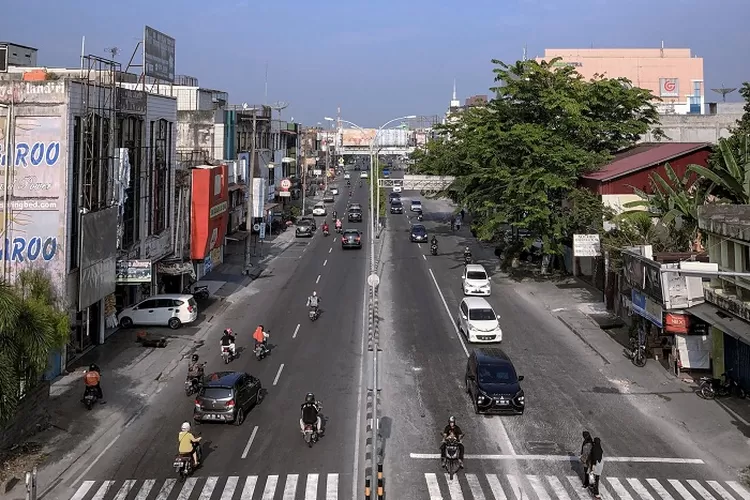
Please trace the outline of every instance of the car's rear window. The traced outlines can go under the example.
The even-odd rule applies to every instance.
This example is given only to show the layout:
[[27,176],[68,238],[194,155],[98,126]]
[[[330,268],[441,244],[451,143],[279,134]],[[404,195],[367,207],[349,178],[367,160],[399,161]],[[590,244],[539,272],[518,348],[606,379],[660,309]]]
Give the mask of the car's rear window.
[[359,232],[355,231],[346,231],[345,230],[344,235],[348,236],[352,236],[355,237],[359,236]]
[[358,208],[350,208],[350,213],[361,213],[361,208],[356,207]]
[[480,271],[471,271],[467,272],[466,278],[472,280],[486,280],[487,276],[484,272]]
[[221,400],[224,399],[229,399],[232,397],[232,393],[231,389],[225,388],[221,388],[209,387],[204,389],[202,396],[209,399]]
[[488,321],[497,319],[492,309],[486,309],[469,309],[469,319],[476,321]]

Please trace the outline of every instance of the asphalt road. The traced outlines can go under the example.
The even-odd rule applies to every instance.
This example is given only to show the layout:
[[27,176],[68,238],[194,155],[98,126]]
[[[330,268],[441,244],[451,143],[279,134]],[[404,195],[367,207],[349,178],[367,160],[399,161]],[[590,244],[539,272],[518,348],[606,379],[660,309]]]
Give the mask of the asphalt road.
[[[192,492],[178,484],[158,499],[219,498],[268,499],[325,498],[329,500],[352,497],[353,481],[359,481],[360,449],[355,450],[362,434],[357,418],[363,405],[359,388],[363,343],[363,300],[367,263],[367,248],[344,251],[334,233],[325,238],[320,229],[323,217],[318,217],[318,230],[312,239],[301,239],[275,260],[270,272],[254,282],[259,291],[242,304],[228,309],[209,342],[197,352],[208,363],[207,372],[225,370],[245,371],[261,379],[265,394],[262,403],[249,412],[243,425],[205,424],[193,427],[203,436],[204,454],[203,465],[186,485],[194,485]],[[169,486],[177,475],[171,467],[177,448],[177,434],[183,421],[192,421],[193,397],[186,397],[183,388],[185,365],[156,397],[148,409],[134,421],[101,457],[90,457],[93,466],[79,479],[93,483],[65,484],[47,498],[67,498],[83,484],[90,491],[74,499],[123,500],[144,493],[137,499],[156,498],[160,488]],[[314,392],[323,405],[326,433],[312,449],[308,449],[299,431],[300,406],[307,392]],[[221,362],[218,345],[221,329],[231,326],[239,335],[240,356],[227,366]],[[263,323],[270,334],[271,355],[258,362],[252,354],[252,332],[258,323]],[[321,298],[322,315],[314,324],[307,317],[306,299],[314,289]],[[355,188],[352,200],[367,205],[366,187]],[[343,214],[348,193],[344,187],[335,204],[336,209]],[[242,489],[248,479],[257,482],[254,493]],[[128,495],[123,496],[127,480],[135,480]],[[233,498],[226,487],[233,482],[238,483]],[[154,480],[146,497],[146,480]],[[343,225],[366,228],[366,219],[363,223]],[[94,495],[109,484],[105,495]]]
[[[447,203],[423,199],[426,228],[439,239],[439,256],[429,256],[429,244],[410,243],[408,236],[411,214],[389,216],[380,291],[382,363],[382,433],[384,437],[386,490],[390,498],[428,499],[502,498],[499,487],[508,498],[569,499],[588,492],[581,490],[576,461],[583,429],[601,438],[605,454],[604,489],[620,500],[743,498],[750,498],[744,489],[741,494],[732,489],[734,476],[706,461],[703,465],[680,462],[702,457],[700,448],[693,442],[675,440],[660,421],[637,408],[639,404],[650,404],[615,391],[602,361],[571,332],[542,307],[513,293],[509,283],[494,284],[489,302],[502,319],[503,347],[525,379],[522,383],[528,407],[523,416],[477,416],[463,387],[467,354],[474,347],[458,336],[453,323],[463,294],[460,286],[463,246],[476,243],[450,231]],[[452,414],[466,435],[466,469],[450,485],[437,459],[428,455],[439,453],[440,432]],[[641,463],[629,457],[656,457],[665,463]],[[403,195],[405,207],[420,194],[406,191]],[[492,274],[495,262],[485,262]],[[412,454],[429,456],[416,459]]]

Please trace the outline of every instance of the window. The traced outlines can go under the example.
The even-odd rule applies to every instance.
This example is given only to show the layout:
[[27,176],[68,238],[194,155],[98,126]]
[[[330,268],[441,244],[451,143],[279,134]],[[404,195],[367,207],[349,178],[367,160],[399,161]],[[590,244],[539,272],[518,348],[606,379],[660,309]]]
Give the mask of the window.
[[123,209],[123,223],[122,248],[128,248],[140,238],[140,226],[138,222],[139,217],[141,189],[140,185],[142,162],[143,120],[136,117],[131,116],[119,119],[117,148],[127,148],[130,165],[130,176],[125,191],[126,198]]
[[150,234],[158,234],[165,230],[166,224],[169,173],[168,156],[168,150],[167,145],[169,134],[168,122],[163,119],[156,122],[151,122],[151,193],[152,211],[150,223]]
[[693,96],[701,96],[701,87],[702,82],[700,81],[693,81]]
[[79,239],[80,211],[79,200],[80,194],[79,190],[80,176],[81,169],[83,168],[81,155],[82,143],[81,145],[82,121],[81,117],[74,117],[73,138],[73,142],[72,173],[69,190],[71,202],[69,226],[69,234],[68,245],[70,258],[69,263],[68,270],[72,271],[78,268],[79,264]]

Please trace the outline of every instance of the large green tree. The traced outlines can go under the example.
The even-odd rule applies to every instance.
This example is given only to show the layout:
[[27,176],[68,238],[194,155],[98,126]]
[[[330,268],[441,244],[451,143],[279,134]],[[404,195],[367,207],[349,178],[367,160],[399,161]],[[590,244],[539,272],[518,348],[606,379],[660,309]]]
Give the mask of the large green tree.
[[39,381],[48,367],[50,354],[62,348],[67,341],[69,333],[69,322],[68,317],[46,271],[40,268],[34,268],[20,272],[14,286],[0,283],[0,423],[5,422],[13,416],[19,402],[23,395]]
[[559,59],[547,62],[521,61],[511,65],[496,60],[494,97],[485,108],[471,108],[464,111],[450,124],[440,128],[440,137],[413,155],[416,172],[427,174],[456,176],[458,180],[444,193],[473,213],[476,223],[474,228],[478,237],[485,240],[497,239],[506,232],[508,225],[532,233],[542,239],[546,254],[559,254],[576,230],[600,226],[601,222],[594,220],[601,210],[587,210],[592,219],[586,223],[582,222],[580,212],[574,215],[566,207],[581,175],[596,170],[610,159],[612,153],[631,145],[658,120],[652,94],[646,90],[634,87],[625,79],[596,78],[585,81],[572,67],[558,65]]

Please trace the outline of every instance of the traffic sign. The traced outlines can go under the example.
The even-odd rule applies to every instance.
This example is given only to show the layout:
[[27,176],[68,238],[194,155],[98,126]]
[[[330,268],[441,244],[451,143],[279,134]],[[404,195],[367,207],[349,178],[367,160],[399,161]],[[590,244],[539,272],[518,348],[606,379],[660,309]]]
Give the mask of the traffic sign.
[[343,158],[339,158],[338,162],[339,166],[344,166],[345,162]]
[[291,187],[291,181],[288,179],[282,179],[280,183],[281,188],[284,190],[289,190]]
[[368,275],[367,282],[370,287],[376,287],[379,285],[380,281],[379,277],[377,274],[373,273],[373,274]]
[[260,224],[257,224],[257,223],[253,225],[253,230],[256,231],[260,231],[260,226],[261,228]]
[[260,224],[259,234],[259,238],[262,240],[265,239],[266,233],[266,223],[264,222]]

